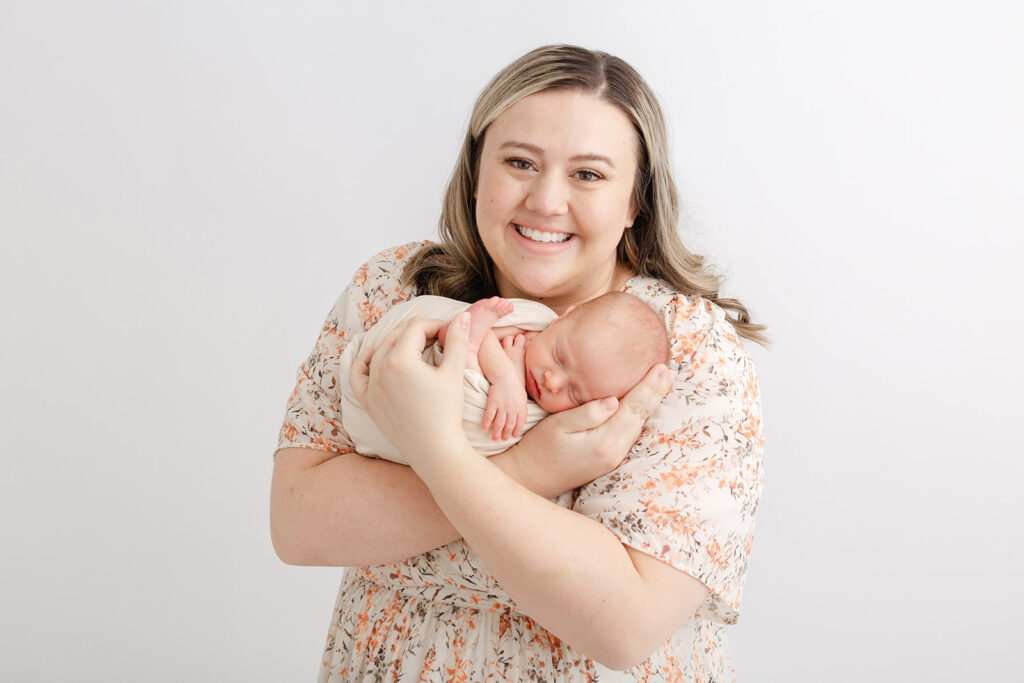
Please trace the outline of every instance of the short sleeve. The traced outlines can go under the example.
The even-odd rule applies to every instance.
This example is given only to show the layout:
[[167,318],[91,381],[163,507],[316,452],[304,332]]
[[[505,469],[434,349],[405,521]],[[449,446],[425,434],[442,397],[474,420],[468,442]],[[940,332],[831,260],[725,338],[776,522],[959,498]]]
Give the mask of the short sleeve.
[[706,584],[711,594],[698,611],[720,622],[733,623],[737,618],[753,539],[755,515],[761,495],[764,440],[757,375],[750,358],[722,310],[703,298],[677,295],[655,280],[635,278],[625,290],[641,297],[664,315],[670,337],[675,384],[671,392],[648,420],[639,440],[619,468],[581,488],[573,509],[600,522],[614,532],[623,543],[670,564]]
[[298,371],[296,385],[287,403],[284,421],[279,434],[277,448],[304,447],[339,453],[353,452],[353,445],[342,428],[339,393],[340,357],[352,337],[371,328],[387,310],[397,303],[410,299],[414,292],[400,285],[401,274],[408,257],[428,243],[415,242],[381,252],[360,267],[327,316],[313,349]]

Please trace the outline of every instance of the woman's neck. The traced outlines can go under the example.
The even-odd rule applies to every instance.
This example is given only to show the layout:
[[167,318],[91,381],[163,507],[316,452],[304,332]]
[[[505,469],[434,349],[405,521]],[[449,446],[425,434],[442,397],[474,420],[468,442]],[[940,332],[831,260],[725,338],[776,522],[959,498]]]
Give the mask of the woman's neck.
[[573,290],[562,295],[550,297],[533,297],[518,292],[504,291],[499,282],[499,293],[505,298],[518,297],[524,297],[534,300],[547,306],[560,315],[571,306],[577,306],[611,291],[619,291],[623,289],[628,281],[637,274],[629,266],[618,263],[609,280],[594,288]]

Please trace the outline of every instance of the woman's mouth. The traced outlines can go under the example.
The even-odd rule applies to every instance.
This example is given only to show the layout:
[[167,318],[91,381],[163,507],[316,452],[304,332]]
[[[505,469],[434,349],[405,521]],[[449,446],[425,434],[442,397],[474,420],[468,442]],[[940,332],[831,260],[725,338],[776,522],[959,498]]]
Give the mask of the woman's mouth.
[[513,223],[512,225],[518,234],[527,239],[539,243],[563,243],[568,241],[574,236],[570,233],[558,232],[547,232]]

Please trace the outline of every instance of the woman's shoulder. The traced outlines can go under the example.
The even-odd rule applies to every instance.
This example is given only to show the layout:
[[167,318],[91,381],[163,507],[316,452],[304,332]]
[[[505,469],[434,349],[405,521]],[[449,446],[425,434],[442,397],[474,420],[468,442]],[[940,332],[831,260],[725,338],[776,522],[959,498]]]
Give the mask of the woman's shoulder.
[[416,241],[385,249],[373,255],[356,270],[350,282],[336,302],[325,326],[336,320],[346,319],[358,320],[363,330],[368,329],[377,323],[382,315],[396,304],[411,299],[414,293],[412,287],[402,285],[402,274],[411,257],[432,242],[426,241]]
[[353,278],[353,283],[368,290],[387,282],[396,282],[400,281],[402,273],[410,258],[423,248],[432,244],[430,240],[420,240],[385,249],[372,256],[357,269]]
[[662,281],[653,278],[637,276],[628,281],[625,291],[642,299],[664,318],[669,337],[673,361],[692,364],[696,359],[713,355],[719,363],[747,365],[751,360],[724,309],[710,300],[698,295],[687,295],[676,291]]

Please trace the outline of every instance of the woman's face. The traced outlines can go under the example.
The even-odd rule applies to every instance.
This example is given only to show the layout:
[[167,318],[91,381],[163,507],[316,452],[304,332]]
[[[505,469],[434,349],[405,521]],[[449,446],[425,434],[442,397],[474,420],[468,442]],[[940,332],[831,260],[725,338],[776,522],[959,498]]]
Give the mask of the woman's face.
[[495,266],[500,295],[540,300],[557,312],[621,286],[630,273],[616,261],[616,249],[624,230],[633,224],[636,214],[631,198],[637,169],[637,138],[630,120],[616,107],[593,96],[575,91],[549,90],[523,98],[500,115],[487,129],[480,159],[476,192],[476,220],[481,239]]

